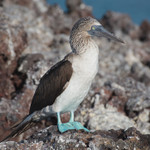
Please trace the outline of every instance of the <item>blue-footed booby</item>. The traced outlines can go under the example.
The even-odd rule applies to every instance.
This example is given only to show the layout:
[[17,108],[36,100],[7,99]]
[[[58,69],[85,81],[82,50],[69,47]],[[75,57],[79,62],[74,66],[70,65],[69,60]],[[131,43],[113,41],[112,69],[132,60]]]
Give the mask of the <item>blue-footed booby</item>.
[[[111,39],[115,41],[123,43],[123,41],[111,33],[104,29],[102,25],[95,19],[90,17],[82,18],[76,22],[71,31],[70,38],[70,45],[72,50],[73,51],[66,55],[64,59],[59,62],[47,71],[41,79],[33,97],[29,113],[22,121],[13,127],[13,130],[4,140],[18,135],[30,128],[31,126],[44,119],[52,116],[57,115],[57,120],[58,130],[62,133],[68,130],[74,129],[78,130],[82,129],[88,132],[90,131],[79,122],[74,122],[74,112],[77,108],[79,104],[83,101],[88,92],[92,82],[95,76],[98,71],[98,67],[99,49],[97,45],[92,37],[94,36],[99,37],[103,37]],[[70,112],[70,118],[69,122],[65,123],[61,123],[61,114],[66,112]]]

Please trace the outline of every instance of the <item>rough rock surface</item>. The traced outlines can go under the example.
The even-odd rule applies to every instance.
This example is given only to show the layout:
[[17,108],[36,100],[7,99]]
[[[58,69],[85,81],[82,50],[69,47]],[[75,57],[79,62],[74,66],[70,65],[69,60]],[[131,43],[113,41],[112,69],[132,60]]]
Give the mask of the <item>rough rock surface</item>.
[[7,16],[7,15],[4,11],[0,9],[0,65],[0,97],[11,98],[11,95],[14,91],[15,93],[15,77],[18,75],[14,73],[17,67],[17,61],[21,55],[21,54],[24,50],[26,45],[27,45],[27,35],[22,25],[13,23]]
[[[98,45],[100,50],[99,67],[99,71],[86,98],[79,107],[75,114],[75,119],[87,127],[92,130],[99,130],[92,133],[70,131],[63,134],[59,134],[55,126],[47,128],[35,134],[35,130],[38,131],[52,124],[56,124],[56,120],[50,120],[42,121],[35,127],[13,140],[22,141],[19,143],[13,142],[1,143],[0,148],[25,149],[25,148],[36,149],[40,148],[45,149],[50,147],[54,149],[70,149],[74,148],[82,149],[86,148],[93,149],[145,149],[150,149],[150,134],[150,108],[150,22],[144,21],[139,27],[133,23],[128,15],[112,12],[107,12],[101,20],[103,26],[124,40],[126,44],[117,43],[103,38],[95,40]],[[64,57],[67,53],[71,51],[69,44],[69,35],[71,27],[78,18],[86,16],[92,16],[91,8],[82,3],[80,0],[75,3],[71,3],[70,0],[67,0],[68,12],[64,13],[58,5],[51,6],[47,5],[45,1],[35,0],[25,1],[27,0],[6,0],[0,2],[0,91],[0,140],[4,137],[11,131],[10,127],[28,114],[29,109],[34,92],[41,77],[52,65]],[[62,119],[65,123],[69,118],[69,114],[64,114]]]
[[56,126],[50,126],[52,127],[46,128],[36,133],[26,140],[22,140],[22,141],[18,143],[10,141],[1,143],[0,145],[0,149],[19,149],[21,150],[26,149],[30,149],[34,150],[39,149],[82,149],[96,150],[97,149],[106,150],[110,149],[111,150],[131,150],[135,149],[142,150],[149,150],[150,144],[150,135],[143,135],[138,131],[134,128],[130,128],[127,130],[121,130],[123,129],[117,130],[113,130],[105,131],[99,130],[88,133],[81,131],[69,131],[65,133],[61,134],[58,132]]

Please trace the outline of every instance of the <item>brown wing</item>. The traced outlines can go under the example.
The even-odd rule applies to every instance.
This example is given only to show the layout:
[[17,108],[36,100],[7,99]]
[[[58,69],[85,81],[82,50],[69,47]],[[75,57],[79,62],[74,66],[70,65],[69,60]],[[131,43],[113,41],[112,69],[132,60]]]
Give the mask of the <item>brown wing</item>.
[[30,109],[29,114],[33,113],[35,111],[40,110],[48,105],[52,105],[57,97],[63,92],[65,84],[70,80],[73,70],[72,71],[72,66],[70,62],[70,61],[64,59],[55,65],[49,70],[47,71],[43,77],[42,77],[38,86],[33,97],[33,98]]

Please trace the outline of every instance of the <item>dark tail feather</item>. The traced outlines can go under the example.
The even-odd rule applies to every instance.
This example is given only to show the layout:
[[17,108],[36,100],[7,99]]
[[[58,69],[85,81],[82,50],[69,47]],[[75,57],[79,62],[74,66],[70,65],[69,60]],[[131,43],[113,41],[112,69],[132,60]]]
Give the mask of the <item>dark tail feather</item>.
[[1,141],[0,142],[6,141],[7,139],[15,137],[19,135],[27,130],[36,124],[38,120],[35,121],[33,117],[34,117],[34,113],[32,114],[31,114],[27,116],[19,123],[14,125],[11,129],[13,129],[13,131],[6,137]]

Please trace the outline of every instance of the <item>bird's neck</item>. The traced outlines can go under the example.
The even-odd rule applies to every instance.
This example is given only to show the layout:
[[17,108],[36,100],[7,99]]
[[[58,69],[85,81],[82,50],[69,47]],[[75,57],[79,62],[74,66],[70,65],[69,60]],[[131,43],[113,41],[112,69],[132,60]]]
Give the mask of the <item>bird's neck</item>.
[[79,55],[86,52],[89,47],[95,45],[93,46],[98,46],[96,44],[91,37],[87,37],[83,35],[79,34],[77,34],[75,35],[70,37],[70,45],[72,50],[75,54],[79,54]]
[[82,46],[80,50],[79,47],[80,49],[79,45],[76,50],[79,53],[77,54],[73,53],[72,56],[73,56],[71,62],[72,62],[72,66],[75,74],[80,77],[78,78],[83,80],[82,83],[86,84],[91,85],[91,83],[95,76],[98,70],[98,63],[99,55],[99,51],[98,47],[95,42],[90,40],[87,44]]
[[[82,72],[82,74],[86,74],[90,73],[91,71],[92,77],[93,79],[94,77],[97,72],[98,64],[99,53],[99,49],[97,45],[93,39],[91,38],[86,38],[81,37],[81,39],[79,36],[79,38],[75,40],[76,39],[74,39],[70,41],[71,47],[74,52],[75,53],[72,53],[73,58],[72,62],[73,64],[74,70],[79,70],[76,72]],[[83,72],[84,70],[84,73]]]

